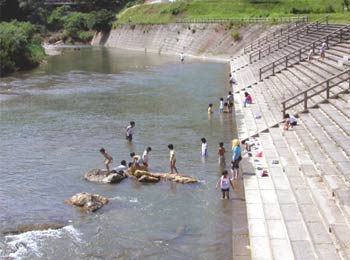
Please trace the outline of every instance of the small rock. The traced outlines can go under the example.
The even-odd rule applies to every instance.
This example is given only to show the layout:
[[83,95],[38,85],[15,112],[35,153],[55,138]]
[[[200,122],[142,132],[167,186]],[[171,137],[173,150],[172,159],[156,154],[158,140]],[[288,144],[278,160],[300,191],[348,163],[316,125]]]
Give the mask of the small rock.
[[81,192],[81,193],[76,194],[66,200],[67,203],[80,207],[83,211],[86,211],[93,212],[101,208],[110,201],[107,197],[97,194],[93,194],[85,192]]

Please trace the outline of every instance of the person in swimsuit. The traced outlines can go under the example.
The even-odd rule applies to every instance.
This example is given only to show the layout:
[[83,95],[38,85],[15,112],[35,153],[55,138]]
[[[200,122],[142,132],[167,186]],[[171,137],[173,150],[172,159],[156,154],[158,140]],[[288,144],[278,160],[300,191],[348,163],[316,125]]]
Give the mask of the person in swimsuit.
[[203,138],[201,139],[202,143],[202,156],[204,157],[208,157],[208,145],[205,138]]
[[147,147],[147,149],[143,152],[142,159],[143,165],[147,167],[148,169],[148,164],[149,154],[152,150],[152,149],[151,147]]
[[175,151],[174,150],[173,144],[169,144],[168,147],[170,151],[169,163],[170,169],[170,173],[173,174],[175,169],[175,172],[178,173],[178,171],[175,165],[176,163]]
[[225,166],[226,164],[224,155],[226,151],[224,147],[224,143],[222,142],[219,143],[218,154],[218,161],[219,165],[221,165]]
[[219,184],[222,192],[222,199],[225,199],[225,196],[228,200],[229,198],[229,194],[230,184],[233,190],[234,188],[232,181],[229,179],[227,170],[224,170],[222,173],[222,175],[216,184],[216,190],[219,186]]
[[104,157],[104,165],[105,163],[107,173],[109,173],[110,172],[109,165],[110,164],[113,162],[113,158],[106,152],[104,148],[102,148],[101,147],[100,152]]

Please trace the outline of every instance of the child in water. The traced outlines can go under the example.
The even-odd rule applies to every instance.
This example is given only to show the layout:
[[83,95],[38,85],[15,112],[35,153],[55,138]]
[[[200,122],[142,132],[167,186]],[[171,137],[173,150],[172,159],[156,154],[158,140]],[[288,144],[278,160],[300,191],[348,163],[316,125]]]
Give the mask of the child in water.
[[208,114],[212,114],[213,112],[213,105],[211,104],[209,104],[208,109]]
[[222,175],[218,181],[216,185],[216,189],[217,189],[219,184],[222,192],[222,199],[225,199],[225,196],[228,200],[229,198],[229,194],[230,184],[233,190],[234,188],[232,181],[229,179],[227,170],[224,170],[222,173]]
[[226,164],[224,155],[226,151],[224,147],[224,143],[222,142],[219,143],[218,154],[218,161],[219,165],[221,165],[225,166]]
[[206,142],[206,139],[204,138],[201,139],[202,143],[202,156],[204,157],[208,157],[208,146]]
[[219,112],[222,113],[224,112],[224,100],[221,96],[220,101],[219,108]]
[[107,173],[109,173],[110,172],[109,165],[110,164],[113,162],[113,158],[107,153],[106,152],[104,148],[102,148],[101,147],[100,152],[104,157],[105,158],[104,161],[104,165],[105,163]]
[[147,167],[148,169],[148,164],[149,154],[152,150],[152,149],[151,147],[147,147],[147,148],[143,153],[142,157],[143,165]]
[[175,173],[173,171],[175,170],[176,173],[178,173],[178,171],[175,165],[176,161],[175,153],[174,149],[173,144],[169,144],[168,147],[170,151],[169,166],[170,164],[170,174],[171,174]]

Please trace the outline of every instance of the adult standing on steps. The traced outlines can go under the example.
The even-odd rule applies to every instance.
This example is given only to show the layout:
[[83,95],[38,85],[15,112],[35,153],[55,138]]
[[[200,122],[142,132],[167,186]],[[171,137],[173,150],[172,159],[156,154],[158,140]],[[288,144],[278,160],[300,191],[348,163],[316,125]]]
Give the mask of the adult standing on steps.
[[135,130],[135,123],[134,121],[130,121],[130,125],[126,128],[125,134],[126,140],[128,140],[130,142],[132,141],[134,132]]

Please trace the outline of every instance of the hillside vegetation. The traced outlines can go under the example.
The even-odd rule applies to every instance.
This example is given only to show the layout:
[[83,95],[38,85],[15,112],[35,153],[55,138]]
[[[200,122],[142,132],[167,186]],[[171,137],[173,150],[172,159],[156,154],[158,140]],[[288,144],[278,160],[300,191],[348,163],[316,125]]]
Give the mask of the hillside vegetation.
[[344,22],[350,22],[349,2],[349,0],[191,0],[189,1],[179,0],[173,3],[147,4],[141,4],[135,5],[130,8],[125,9],[117,15],[117,24],[134,23],[164,23],[173,22],[178,18],[237,18],[260,17],[295,16],[309,16],[312,20],[323,16],[329,13],[331,21]]

